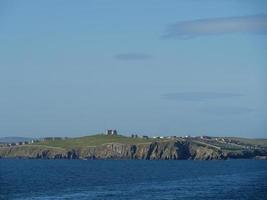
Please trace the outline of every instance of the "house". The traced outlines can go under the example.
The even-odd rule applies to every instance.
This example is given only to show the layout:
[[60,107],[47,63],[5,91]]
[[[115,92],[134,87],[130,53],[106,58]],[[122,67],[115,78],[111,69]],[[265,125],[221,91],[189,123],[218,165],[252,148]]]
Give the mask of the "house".
[[169,136],[166,138],[171,139],[176,139],[178,137],[176,136]]
[[143,139],[149,139],[149,137],[147,136],[142,136]]
[[132,134],[131,137],[134,138],[138,138],[138,135],[136,134]]
[[40,141],[37,139],[33,139],[35,140],[31,140],[30,139],[29,144],[32,144],[38,142]]
[[106,135],[118,135],[117,130],[108,129],[107,131],[106,129]]
[[213,139],[209,136],[201,136],[201,139],[206,139],[208,140]]

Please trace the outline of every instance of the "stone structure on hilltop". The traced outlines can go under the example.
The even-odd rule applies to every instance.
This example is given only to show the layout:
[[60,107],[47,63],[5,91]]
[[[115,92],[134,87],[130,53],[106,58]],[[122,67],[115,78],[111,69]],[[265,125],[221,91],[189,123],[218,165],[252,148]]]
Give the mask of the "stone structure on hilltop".
[[116,129],[112,130],[113,129],[110,129],[106,130],[106,135],[118,135],[117,130]]

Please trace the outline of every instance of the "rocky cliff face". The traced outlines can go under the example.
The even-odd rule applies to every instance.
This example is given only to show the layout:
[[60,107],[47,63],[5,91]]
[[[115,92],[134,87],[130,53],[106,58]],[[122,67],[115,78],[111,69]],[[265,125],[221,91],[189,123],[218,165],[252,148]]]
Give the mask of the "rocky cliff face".
[[96,147],[91,147],[77,152],[80,157],[90,159],[143,159],[147,160],[172,159],[188,159],[190,156],[189,147],[189,143],[179,142],[152,142],[154,143],[140,144],[126,144],[114,143],[103,145]]
[[253,150],[247,150],[236,152],[230,152],[224,153],[224,157],[228,158],[237,159],[244,159],[261,158],[265,158],[266,160],[267,154],[267,150],[265,149],[255,149]]
[[235,153],[231,152],[225,153],[218,149],[207,146],[201,146],[188,141],[163,141],[161,142],[157,142],[138,144],[130,144],[112,143],[94,147],[80,148],[68,150],[57,148],[34,145],[30,145],[11,147],[0,148],[0,157],[6,158],[7,157],[27,158],[42,159],[132,159],[155,160],[186,160],[190,159],[197,160],[211,160],[216,159],[239,158],[252,158],[256,156],[267,156],[267,151],[252,151]]

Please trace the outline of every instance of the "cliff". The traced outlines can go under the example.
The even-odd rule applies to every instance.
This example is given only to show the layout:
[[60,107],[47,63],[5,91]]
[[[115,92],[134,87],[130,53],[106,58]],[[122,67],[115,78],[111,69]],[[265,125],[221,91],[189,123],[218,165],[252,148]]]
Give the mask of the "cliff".
[[155,160],[212,160],[217,159],[240,158],[254,158],[258,156],[266,156],[267,152],[266,149],[235,151],[225,151],[209,145],[199,144],[193,141],[181,140],[170,140],[164,141],[155,141],[144,143],[128,144],[130,143],[119,143],[115,142],[103,144],[97,146],[79,147],[65,149],[60,147],[52,147],[41,145],[26,145],[10,147],[0,147],[0,157],[5,158],[20,158],[43,159],[132,159]]

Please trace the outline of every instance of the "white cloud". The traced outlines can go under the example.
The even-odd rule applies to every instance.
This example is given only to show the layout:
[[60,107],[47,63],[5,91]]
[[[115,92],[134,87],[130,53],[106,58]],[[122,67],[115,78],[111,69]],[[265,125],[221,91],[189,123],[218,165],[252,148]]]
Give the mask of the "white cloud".
[[263,34],[267,34],[267,15],[254,15],[252,16],[240,16],[232,17],[216,18],[202,19],[187,21],[182,21],[172,25],[168,28],[166,32],[163,36],[163,38],[185,38],[183,39],[190,38],[199,36],[212,35],[217,35],[233,33],[244,33]]

